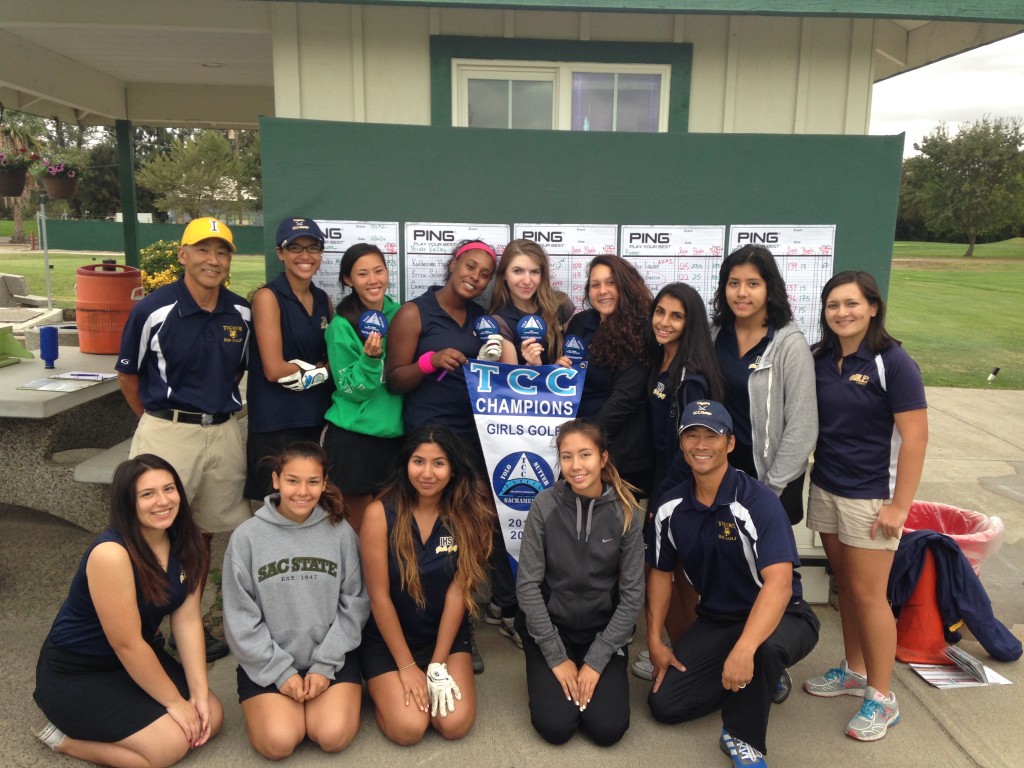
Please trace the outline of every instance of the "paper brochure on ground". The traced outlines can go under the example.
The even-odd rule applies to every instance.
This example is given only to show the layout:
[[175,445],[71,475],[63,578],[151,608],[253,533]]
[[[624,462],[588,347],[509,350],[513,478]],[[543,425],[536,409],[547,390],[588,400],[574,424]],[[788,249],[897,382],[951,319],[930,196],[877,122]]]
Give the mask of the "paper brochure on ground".
[[1008,685],[1012,682],[985,665],[974,656],[955,646],[947,646],[944,652],[956,665],[909,664],[909,666],[931,685],[940,689],[951,688],[978,687],[992,685]]

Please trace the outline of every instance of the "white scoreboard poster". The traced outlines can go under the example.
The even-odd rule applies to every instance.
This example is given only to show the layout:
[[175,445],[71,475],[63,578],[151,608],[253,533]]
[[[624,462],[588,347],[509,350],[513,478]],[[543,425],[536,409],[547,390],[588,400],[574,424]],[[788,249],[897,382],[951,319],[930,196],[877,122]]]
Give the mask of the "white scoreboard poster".
[[325,248],[320,268],[313,280],[314,284],[321,288],[331,297],[332,303],[336,305],[348,290],[339,283],[339,268],[344,251],[353,244],[364,242],[377,246],[384,255],[389,274],[388,296],[398,301],[401,274],[398,252],[399,222],[332,220],[318,219],[317,223],[325,234]]
[[833,274],[835,237],[835,225],[731,225],[729,233],[729,252],[748,244],[762,245],[770,250],[774,256],[786,285],[787,294],[793,310],[795,320],[810,344],[816,343],[820,336],[820,294],[823,286]]
[[551,272],[551,283],[554,288],[567,294],[578,310],[582,307],[586,292],[587,266],[593,257],[600,254],[615,255],[618,225],[550,224],[515,224],[515,239],[529,239],[541,245],[548,253]]
[[718,273],[724,254],[726,226],[650,226],[622,225],[619,254],[635,266],[654,296],[665,285],[672,282],[685,282],[698,291],[709,309],[717,286]]
[[[403,270],[405,280],[403,300],[409,300],[420,295],[432,286],[442,284],[445,279],[445,268],[457,243],[465,240],[480,240],[493,247],[499,258],[509,239],[509,225],[499,224],[439,223],[431,222],[406,222],[405,227]],[[477,301],[482,306],[489,307],[491,286]]]

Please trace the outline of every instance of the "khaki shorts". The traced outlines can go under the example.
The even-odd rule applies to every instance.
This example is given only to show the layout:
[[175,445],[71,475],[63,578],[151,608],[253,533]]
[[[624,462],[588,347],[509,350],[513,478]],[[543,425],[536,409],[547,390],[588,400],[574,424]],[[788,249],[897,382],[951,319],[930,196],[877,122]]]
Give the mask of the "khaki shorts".
[[809,528],[820,533],[838,534],[839,541],[849,546],[863,549],[896,551],[899,545],[900,538],[889,539],[879,530],[876,534],[876,538],[871,538],[871,528],[886,500],[878,499],[851,499],[833,494],[811,483],[808,494],[807,517],[807,524]]
[[164,420],[145,414],[141,418],[131,444],[130,457],[145,453],[155,454],[170,463],[180,475],[195,520],[200,529],[208,533],[229,532],[251,516],[250,504],[242,497],[246,474],[246,463],[240,430],[236,418],[231,418],[221,424],[206,427]]

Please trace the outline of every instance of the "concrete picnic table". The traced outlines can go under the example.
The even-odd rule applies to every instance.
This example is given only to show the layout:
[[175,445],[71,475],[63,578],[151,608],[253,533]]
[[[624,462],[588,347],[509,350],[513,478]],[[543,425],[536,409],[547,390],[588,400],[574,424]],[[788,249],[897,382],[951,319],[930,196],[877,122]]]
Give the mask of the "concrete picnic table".
[[43,391],[18,388],[28,382],[71,372],[114,374],[115,355],[84,354],[76,347],[60,346],[54,369],[46,369],[36,351],[36,358],[0,368],[0,502],[46,511],[91,531],[102,530],[107,521],[109,501],[108,485],[75,481],[75,466],[130,438],[138,422],[120,393],[116,378],[97,382],[73,391]]

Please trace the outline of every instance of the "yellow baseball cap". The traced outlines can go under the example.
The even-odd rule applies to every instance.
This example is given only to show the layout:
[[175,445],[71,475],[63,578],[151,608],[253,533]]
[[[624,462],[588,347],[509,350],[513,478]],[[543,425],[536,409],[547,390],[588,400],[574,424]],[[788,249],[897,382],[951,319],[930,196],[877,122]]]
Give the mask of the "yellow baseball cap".
[[191,220],[186,227],[181,240],[181,245],[192,245],[209,238],[219,238],[228,244],[232,252],[236,250],[232,233],[229,227],[214,217],[204,217]]

